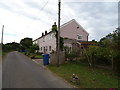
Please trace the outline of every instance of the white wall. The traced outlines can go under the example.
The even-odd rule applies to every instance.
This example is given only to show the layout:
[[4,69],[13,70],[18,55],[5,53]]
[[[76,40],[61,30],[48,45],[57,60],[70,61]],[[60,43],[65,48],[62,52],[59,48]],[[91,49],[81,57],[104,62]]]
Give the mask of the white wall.
[[[39,45],[39,52],[44,52],[46,48],[48,50],[45,52],[49,53],[53,51],[52,50],[56,51],[56,39],[54,33],[51,33],[47,35],[42,37],[43,38],[38,39]],[[51,51],[50,49],[51,46]]]

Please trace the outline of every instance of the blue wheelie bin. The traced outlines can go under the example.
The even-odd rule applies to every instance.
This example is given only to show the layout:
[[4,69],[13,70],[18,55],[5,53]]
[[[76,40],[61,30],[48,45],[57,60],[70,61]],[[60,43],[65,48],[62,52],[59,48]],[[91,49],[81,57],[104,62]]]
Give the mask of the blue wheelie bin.
[[43,63],[44,65],[48,65],[49,63],[49,54],[44,54],[42,55],[43,57]]

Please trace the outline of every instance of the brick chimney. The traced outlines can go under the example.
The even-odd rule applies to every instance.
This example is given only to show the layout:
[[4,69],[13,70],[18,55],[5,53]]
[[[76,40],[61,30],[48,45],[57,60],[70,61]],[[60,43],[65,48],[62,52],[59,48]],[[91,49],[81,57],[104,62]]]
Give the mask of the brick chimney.
[[56,25],[56,22],[54,22],[54,25]]
[[44,36],[44,33],[42,33],[42,36]]
[[52,24],[52,27],[57,26],[55,21],[53,26]]
[[47,31],[45,31],[45,36],[47,33]]

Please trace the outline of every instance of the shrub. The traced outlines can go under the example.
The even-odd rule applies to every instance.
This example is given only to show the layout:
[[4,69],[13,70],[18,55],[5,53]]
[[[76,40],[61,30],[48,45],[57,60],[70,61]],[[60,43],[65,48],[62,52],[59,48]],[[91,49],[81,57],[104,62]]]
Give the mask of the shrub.
[[87,59],[89,63],[93,65],[93,66],[96,65],[111,65],[111,54],[109,49],[107,48],[96,46],[91,46],[86,50],[85,50],[83,55],[85,56],[83,56],[85,60],[86,59]]
[[80,50],[76,50],[75,52],[75,50],[71,50],[70,48],[66,46],[67,47],[64,47],[66,60],[67,59],[71,61],[76,60],[79,56],[80,58]]

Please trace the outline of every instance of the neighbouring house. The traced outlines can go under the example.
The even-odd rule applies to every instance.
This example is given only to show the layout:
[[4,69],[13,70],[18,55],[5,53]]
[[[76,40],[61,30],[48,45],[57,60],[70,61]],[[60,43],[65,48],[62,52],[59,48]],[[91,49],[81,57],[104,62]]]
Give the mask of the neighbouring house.
[[39,51],[40,53],[44,53],[46,51],[48,53],[52,52],[52,50],[56,51],[56,40],[55,35],[52,31],[48,33],[47,32],[46,30],[45,33],[46,34],[42,33],[42,36],[32,42],[36,44],[39,46]]
[[[76,43],[81,44],[78,42],[82,41],[80,42],[87,42],[88,40],[89,33],[74,19],[71,20],[64,24],[60,26],[60,36],[64,38],[64,46],[67,46],[71,48],[72,50],[73,48],[73,47]],[[50,31],[50,32],[45,31],[45,33],[42,33],[42,36],[32,42],[36,43],[39,47],[39,52],[41,53],[45,52],[50,53],[53,51],[56,51],[56,40],[54,32]]]

